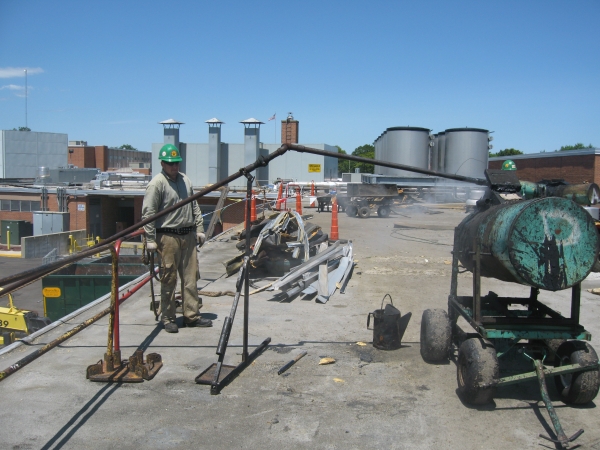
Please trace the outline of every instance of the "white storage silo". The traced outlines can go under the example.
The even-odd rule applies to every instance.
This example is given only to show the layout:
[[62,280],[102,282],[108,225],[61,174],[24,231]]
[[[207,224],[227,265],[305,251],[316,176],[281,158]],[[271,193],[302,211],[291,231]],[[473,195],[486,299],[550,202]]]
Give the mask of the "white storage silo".
[[445,130],[445,173],[466,176],[476,178],[485,178],[484,172],[488,165],[489,149],[489,131],[484,129],[470,128],[455,128]]
[[[429,164],[430,137],[429,136],[430,130],[426,128],[412,127],[393,127],[386,130],[386,138],[384,155],[387,161],[428,170]],[[402,177],[424,177],[428,175],[396,169],[388,168],[383,168],[383,175]]]

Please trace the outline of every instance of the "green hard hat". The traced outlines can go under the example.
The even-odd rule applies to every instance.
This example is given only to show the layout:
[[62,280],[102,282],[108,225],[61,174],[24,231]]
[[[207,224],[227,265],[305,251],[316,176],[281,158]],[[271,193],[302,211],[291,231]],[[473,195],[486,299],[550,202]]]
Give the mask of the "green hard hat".
[[502,166],[502,170],[517,170],[517,168],[515,162],[512,160],[507,160],[503,162]]
[[159,160],[167,162],[181,162],[182,160],[178,148],[171,144],[166,144],[160,149],[159,156]]

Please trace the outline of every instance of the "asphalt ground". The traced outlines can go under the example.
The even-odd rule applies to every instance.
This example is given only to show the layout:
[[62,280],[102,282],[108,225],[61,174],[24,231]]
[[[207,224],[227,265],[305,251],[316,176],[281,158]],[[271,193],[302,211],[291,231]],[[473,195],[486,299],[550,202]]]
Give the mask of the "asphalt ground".
[[[249,341],[252,347],[271,337],[270,347],[218,395],[211,396],[207,386],[195,384],[194,378],[217,360],[215,352],[224,318],[231,312],[232,296],[204,297],[201,313],[214,320],[214,328],[182,328],[178,334],[167,334],[157,325],[149,308],[149,285],[124,302],[121,309],[121,343],[124,359],[139,348],[162,355],[164,366],[153,380],[137,384],[109,384],[89,382],[85,377],[85,368],[101,359],[106,348],[107,318],[103,318],[0,383],[1,448],[13,449],[88,449],[281,448],[298,449],[396,448],[525,449],[556,448],[538,434],[552,434],[552,424],[542,402],[536,380],[499,389],[493,403],[478,408],[466,404],[457,397],[455,358],[445,364],[426,364],[418,353],[421,312],[427,308],[446,308],[450,282],[453,229],[464,217],[462,210],[420,207],[403,208],[388,218],[358,219],[339,214],[339,238],[352,240],[357,263],[345,294],[335,293],[325,305],[299,298],[286,302],[274,301],[274,292],[261,292],[250,297]],[[413,313],[399,350],[379,351],[371,345],[373,334],[366,327],[367,314],[379,308],[386,293],[402,314]],[[548,380],[550,395],[565,432],[570,436],[582,427],[586,432],[576,441],[583,448],[600,449],[600,416],[595,403],[577,407],[562,404],[552,381]],[[238,252],[227,234],[205,245],[200,253],[201,290],[213,292],[233,290],[236,277],[224,278],[222,262]],[[106,306],[104,302],[27,345],[0,356],[1,371]],[[593,335],[592,345],[600,349],[600,298],[583,290],[581,322]],[[240,305],[224,363],[239,364],[241,356],[243,309]],[[491,290],[503,296],[529,296],[529,288],[492,279],[482,279],[482,293]],[[571,290],[541,293],[539,299],[568,316]],[[312,211],[313,221],[329,232],[332,213]],[[466,272],[459,277],[459,295],[470,295],[472,280]],[[276,370],[303,350],[309,353],[281,376]],[[334,364],[318,365],[322,356],[336,359]],[[267,281],[256,281],[253,288],[265,285]]]

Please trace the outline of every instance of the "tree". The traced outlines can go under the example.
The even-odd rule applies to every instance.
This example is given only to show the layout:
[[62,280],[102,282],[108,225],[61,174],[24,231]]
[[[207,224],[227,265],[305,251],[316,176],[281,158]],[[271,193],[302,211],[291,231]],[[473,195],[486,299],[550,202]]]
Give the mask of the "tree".
[[[354,162],[343,159],[339,158],[338,161],[338,174],[340,177],[342,173],[347,173],[351,172],[351,167],[353,163]],[[339,146],[336,146],[339,154],[346,154],[348,153]]]
[[489,156],[492,157],[503,157],[523,154],[523,152],[519,150],[512,148],[508,148],[495,153],[491,153],[490,151]]
[[32,130],[28,127],[19,127],[18,130],[15,128],[12,129],[15,131],[30,131]]
[[589,144],[587,147],[583,145],[585,144],[579,143],[578,143],[574,145],[560,146],[562,147],[558,150],[556,151],[563,151],[576,150],[580,149],[593,148],[592,144]]
[[[364,158],[375,159],[375,150],[374,146],[369,144],[365,144],[356,148],[352,153],[352,155],[357,156]],[[366,163],[355,163],[354,168],[359,168],[361,173],[374,173],[374,164]]]
[[138,150],[129,144],[125,144],[118,147],[119,149],[130,150],[136,150],[136,151]]

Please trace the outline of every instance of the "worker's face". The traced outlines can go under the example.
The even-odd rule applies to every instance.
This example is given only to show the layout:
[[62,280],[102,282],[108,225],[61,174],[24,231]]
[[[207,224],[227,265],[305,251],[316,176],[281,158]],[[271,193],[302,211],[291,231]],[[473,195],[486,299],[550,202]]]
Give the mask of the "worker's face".
[[180,163],[178,162],[169,162],[161,161],[161,165],[166,174],[172,179],[175,180],[179,171]]

